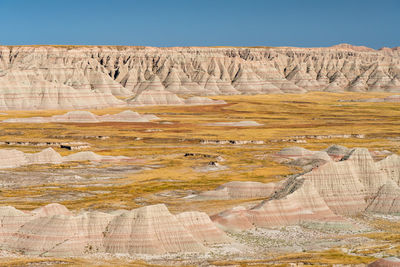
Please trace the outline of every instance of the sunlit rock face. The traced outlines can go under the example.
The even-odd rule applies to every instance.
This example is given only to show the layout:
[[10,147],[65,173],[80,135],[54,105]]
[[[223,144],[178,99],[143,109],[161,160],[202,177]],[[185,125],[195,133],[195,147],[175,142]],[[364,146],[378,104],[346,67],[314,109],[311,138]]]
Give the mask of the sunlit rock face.
[[373,91],[400,92],[400,53],[398,49],[384,49],[378,50],[348,45],[338,45],[326,48],[299,48],[289,47],[267,48],[209,48],[205,47],[165,48],[141,47],[60,47],[45,46],[0,47],[0,109],[76,109],[97,108],[126,105],[126,100],[134,105],[158,104],[186,104],[179,96],[286,93],[301,93],[309,91],[330,91],[334,92],[351,91]]
[[[382,160],[375,162],[367,148],[356,148],[348,151],[339,161],[327,160],[322,164],[303,174],[290,177],[274,188],[275,194],[265,194],[266,200],[256,206],[248,207],[236,207],[212,216],[213,221],[218,224],[224,229],[242,230],[257,227],[275,227],[285,225],[295,225],[305,221],[318,221],[322,222],[345,221],[346,216],[367,212],[390,214],[400,212],[400,190],[399,169],[400,163],[399,156],[394,154]],[[319,153],[296,147],[284,149],[276,154],[300,158],[309,157],[310,153]],[[345,151],[345,147],[335,146],[326,150],[331,153],[334,159]],[[208,191],[209,196],[221,196],[224,191],[222,190]]]
[[161,254],[181,252],[208,252],[208,245],[230,243],[231,239],[211,221],[207,214],[200,212],[187,212],[176,215],[171,214],[164,204],[148,206],[132,210],[107,213],[95,211],[86,211],[75,215],[62,205],[54,203],[30,212],[23,212],[9,206],[0,207],[0,218],[3,222],[0,226],[0,237],[3,249],[22,252],[26,255],[55,256],[77,256],[94,253],[105,252],[115,254]]

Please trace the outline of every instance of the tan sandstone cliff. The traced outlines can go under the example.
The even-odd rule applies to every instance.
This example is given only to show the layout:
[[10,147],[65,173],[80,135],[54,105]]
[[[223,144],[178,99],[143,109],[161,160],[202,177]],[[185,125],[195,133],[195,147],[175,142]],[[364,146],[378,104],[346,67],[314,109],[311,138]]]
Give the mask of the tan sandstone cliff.
[[0,109],[67,109],[100,108],[110,106],[154,104],[184,104],[183,100],[176,96],[193,95],[258,94],[273,93],[300,93],[313,90],[338,92],[345,91],[377,91],[400,92],[400,49],[386,49],[377,50],[343,44],[325,48],[296,48],[288,47],[266,48],[235,48],[185,47],[165,48],[143,47],[32,46],[0,47]]

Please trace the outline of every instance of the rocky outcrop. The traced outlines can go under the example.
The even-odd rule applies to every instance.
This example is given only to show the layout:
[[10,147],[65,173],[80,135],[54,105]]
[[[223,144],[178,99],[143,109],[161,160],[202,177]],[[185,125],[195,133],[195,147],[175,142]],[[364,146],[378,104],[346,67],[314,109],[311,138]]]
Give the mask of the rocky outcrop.
[[123,161],[130,160],[131,158],[123,156],[106,156],[97,154],[91,151],[81,151],[83,152],[79,152],[71,154],[62,158],[62,161],[66,162],[73,161],[88,161],[97,162],[116,161]]
[[220,186],[214,190],[201,192],[196,198],[199,199],[217,199],[221,200],[224,199],[240,199],[263,198],[267,198],[271,196],[274,192],[280,188],[280,183],[265,183],[246,181],[233,181]]
[[108,114],[100,116],[94,114],[88,111],[71,111],[61,115],[56,115],[49,117],[40,117],[16,118],[3,120],[2,122],[7,123],[65,123],[89,123],[112,122],[148,122],[152,120],[156,120],[160,119],[156,116],[151,114],[140,115],[139,113],[129,110],[125,110],[117,114]]
[[177,215],[171,214],[164,204],[143,207],[129,211],[122,211],[107,213],[95,211],[87,211],[76,214],[71,213],[64,206],[57,204],[51,204],[31,212],[23,212],[11,207],[0,207],[0,217],[2,222],[0,226],[0,232],[1,248],[12,251],[17,251],[26,255],[43,256],[80,256],[93,253],[104,252],[115,254],[161,254],[183,252],[207,252],[207,245],[226,243],[232,242],[220,228],[219,230],[205,213],[197,212],[188,212]]
[[222,127],[226,126],[231,127],[254,127],[264,125],[259,123],[258,123],[254,121],[239,121],[237,122],[219,122],[204,124],[207,126],[218,126]]
[[288,93],[300,93],[308,91],[371,91],[400,92],[400,53],[398,49],[387,49],[377,50],[345,45],[323,48],[302,48],[288,47],[266,48],[228,48],[186,47],[164,48],[142,47],[74,47],[30,46],[0,47],[0,109],[84,109],[123,105],[127,102],[120,99],[129,99],[129,103],[134,105],[155,104],[182,104],[184,100],[176,95],[220,95],[243,94]]
[[36,153],[26,153],[16,150],[0,149],[0,169],[11,168],[17,168],[17,167],[35,164],[59,164],[64,162],[85,161],[99,162],[122,161],[127,161],[133,159],[128,157],[122,156],[105,156],[97,154],[91,151],[84,151],[68,155],[63,157],[57,152],[52,148],[48,148]]
[[[392,155],[376,163],[367,149],[357,148],[351,150],[338,161],[330,160],[306,173],[293,176],[283,181],[273,195],[266,195],[267,199],[260,204],[249,208],[237,207],[212,216],[213,221],[228,229],[246,229],[254,227],[268,227],[292,224],[297,224],[303,221],[330,221],[343,220],[343,216],[352,215],[366,211],[380,213],[399,213],[400,202],[399,157]],[[315,152],[296,147],[283,150],[279,154],[299,159],[314,154]],[[344,147],[330,147],[327,151],[342,153]],[[329,157],[325,152],[325,157]]]
[[385,258],[382,258],[375,261],[367,265],[369,267],[400,267],[400,259],[396,257],[389,257]]

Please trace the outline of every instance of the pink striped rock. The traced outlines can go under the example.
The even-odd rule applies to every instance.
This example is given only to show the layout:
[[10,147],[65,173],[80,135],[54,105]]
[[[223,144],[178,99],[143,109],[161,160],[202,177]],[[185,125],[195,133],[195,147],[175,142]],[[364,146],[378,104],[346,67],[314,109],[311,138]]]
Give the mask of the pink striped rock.
[[382,160],[377,162],[378,168],[384,172],[388,177],[400,186],[400,156],[395,154],[393,154],[383,159]]
[[139,113],[131,111],[132,110],[126,110],[117,114],[98,116],[99,121],[112,122],[148,122],[151,120],[155,120],[159,119],[157,116],[149,114],[150,115],[140,115]]
[[64,206],[60,204],[56,203],[52,203],[47,205],[36,209],[30,213],[37,217],[44,217],[58,215],[72,215],[72,213]]
[[100,252],[134,254],[160,254],[182,252],[205,252],[209,250],[204,246],[215,244],[232,242],[224,232],[217,228],[205,213],[197,212],[186,212],[176,216],[171,214],[164,204],[148,206],[128,211],[120,210],[109,213],[96,212],[85,212],[75,215],[63,206],[58,204],[50,204],[30,212],[23,212],[11,207],[0,207],[0,248],[29,255],[42,256],[81,256],[85,254]]
[[394,181],[390,180],[386,184],[381,187],[376,195],[368,206],[366,210],[372,212],[388,214],[393,213],[400,213],[400,188]]
[[368,198],[372,197],[379,189],[383,185],[387,182],[388,178],[384,173],[379,170],[376,165],[367,149],[353,149],[349,156],[344,161],[336,162],[330,162],[304,175],[303,178],[311,181],[318,192],[323,197],[327,204],[335,213],[342,214],[354,214],[365,210]]
[[180,105],[184,104],[184,100],[175,94],[171,92],[167,91],[161,83],[157,75],[153,75],[143,86],[143,89],[139,90],[138,94],[127,102],[131,105],[137,106],[148,105]]
[[383,258],[375,261],[367,265],[369,267],[400,267],[400,259],[395,257],[390,257],[386,258]]
[[201,192],[197,198],[204,199],[241,199],[258,198],[262,197],[266,198],[272,195],[279,187],[279,183],[265,183],[246,181],[233,181],[219,186],[216,190]]
[[283,93],[278,87],[271,83],[262,79],[252,70],[248,67],[243,65],[239,65],[239,69],[234,80],[233,80],[232,84],[235,89],[240,92],[248,94],[271,93]]
[[217,228],[215,224],[212,222],[207,214],[203,212],[198,212],[193,211],[181,213],[176,216],[179,222],[183,225],[185,229],[189,231],[197,241],[205,245],[225,243],[231,242],[231,240],[221,229]]
[[37,218],[26,223],[14,234],[10,238],[7,244],[8,249],[19,251],[28,255],[51,256],[77,256],[92,252],[99,252],[103,251],[103,233],[112,218],[112,215],[98,212],[90,212],[75,216],[61,215],[57,215]]
[[37,153],[24,153],[27,158],[29,162],[29,164],[58,164],[62,163],[63,159],[63,157],[52,148],[47,148]]
[[250,209],[235,209],[215,215],[212,218],[215,223],[220,224],[222,228],[237,230],[243,230],[255,227],[269,227],[298,224],[304,221],[343,221],[343,218],[334,214],[329,208],[322,197],[318,193],[309,181],[305,181],[300,188],[285,197],[278,199],[273,199],[264,201],[260,204]]
[[105,233],[104,242],[106,252],[113,253],[126,253],[133,254],[137,253],[148,254],[161,254],[175,252],[203,252],[207,249],[198,241],[194,237],[179,221],[178,219],[169,212],[165,205],[159,204],[160,205],[147,206],[124,213],[114,218],[110,223]]
[[[330,161],[325,164],[315,168],[309,172],[299,176],[293,176],[287,179],[269,199],[256,206],[248,208],[237,207],[212,216],[212,220],[225,229],[246,229],[254,227],[270,227],[284,225],[297,224],[303,221],[340,221],[344,219],[340,215],[351,215],[366,211],[382,213],[398,213],[400,208],[400,195],[398,163],[398,157],[392,156],[375,163],[367,149],[357,148],[352,150],[338,162]],[[300,149],[298,155],[304,155],[305,150]],[[293,155],[291,150],[289,155]]]
[[88,111],[70,111],[65,114],[61,115],[55,115],[51,117],[51,122],[99,122],[99,121],[96,115]]
[[19,228],[27,222],[33,219],[33,217],[30,213],[26,213],[9,206],[3,206],[1,207],[0,208],[0,222],[1,220],[0,229],[0,244],[1,248],[5,248],[5,241],[9,239]]

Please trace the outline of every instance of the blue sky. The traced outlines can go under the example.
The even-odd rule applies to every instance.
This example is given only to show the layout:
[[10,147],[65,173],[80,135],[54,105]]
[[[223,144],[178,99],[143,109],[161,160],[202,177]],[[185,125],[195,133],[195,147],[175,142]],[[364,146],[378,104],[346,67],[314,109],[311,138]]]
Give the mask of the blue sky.
[[394,0],[329,0],[286,0],[282,1],[254,0],[163,0],[66,0],[0,0],[0,45],[46,44],[109,45],[183,46],[291,46],[310,47],[329,46],[340,43],[350,43],[356,45],[364,45],[375,48],[400,46],[400,1]]

